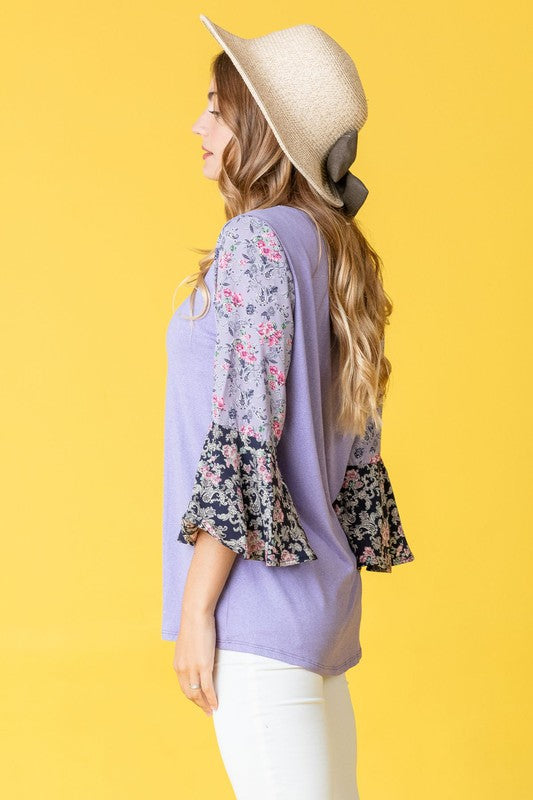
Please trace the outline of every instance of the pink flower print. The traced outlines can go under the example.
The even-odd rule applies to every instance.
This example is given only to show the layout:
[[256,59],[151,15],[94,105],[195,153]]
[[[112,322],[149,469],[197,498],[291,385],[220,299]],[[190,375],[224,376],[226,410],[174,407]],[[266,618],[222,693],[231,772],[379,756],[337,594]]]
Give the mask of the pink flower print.
[[237,446],[234,444],[230,444],[222,446],[222,453],[224,457],[226,466],[230,466],[237,470],[239,463],[239,455]]
[[294,564],[298,563],[297,555],[290,553],[287,549],[283,549],[280,556],[280,561],[285,564]]
[[242,490],[239,485],[236,490],[237,500],[237,506],[239,513],[243,514],[245,509],[244,499],[243,496]]
[[284,521],[284,512],[279,499],[276,499],[275,504],[274,502],[273,517],[274,521],[281,523]]
[[219,254],[217,262],[220,269],[225,269],[228,264],[231,260],[231,253],[227,251],[225,253],[223,250],[222,254]]
[[217,290],[215,294],[215,298],[217,302],[222,302],[223,309],[228,313],[231,313],[235,308],[243,305],[243,296],[239,293],[234,292],[227,286]]
[[255,432],[252,426],[244,424],[240,426],[239,431],[243,436],[256,436]]
[[247,363],[253,364],[257,362],[257,358],[252,349],[250,345],[246,346],[241,340],[237,340],[235,344],[235,349],[237,353],[241,360]]
[[257,240],[257,244],[262,253],[273,261],[279,262],[281,258],[281,254],[276,244],[277,236],[272,230],[269,230],[266,235],[269,241],[268,240],[268,245],[262,237]]
[[200,526],[198,526],[205,530],[209,533],[216,538],[218,538],[219,534],[214,525],[208,520],[203,519]]
[[258,460],[258,472],[262,479],[266,483],[272,483],[273,476],[271,471],[267,465],[265,456],[259,456],[257,460]]
[[376,559],[374,551],[370,546],[366,546],[363,551],[359,558],[361,563],[368,563],[373,564]]
[[[403,558],[401,557],[409,558],[412,554],[410,549],[406,542],[400,542],[396,549],[396,558]],[[400,525],[398,530],[399,534],[403,536],[403,530]]]
[[281,436],[282,430],[282,426],[278,420],[277,419],[272,421],[272,428],[274,435],[277,441]]
[[286,379],[286,375],[283,371],[279,370],[277,366],[272,363],[269,367],[269,371],[271,375],[275,376],[277,384],[281,385],[285,384]]
[[215,418],[219,417],[221,411],[225,410],[225,402],[223,397],[219,397],[216,393],[213,393],[213,397],[212,401],[213,407],[213,414]]
[[211,470],[209,466],[202,464],[200,468],[200,471],[203,477],[214,485],[218,485],[221,479],[219,473]]
[[256,240],[256,244],[258,248],[262,253],[264,255],[268,256],[271,251],[269,247],[263,238],[259,238]]
[[276,329],[272,322],[268,321],[269,322],[263,322],[258,325],[258,330],[263,339],[268,342],[269,347],[274,347],[279,341],[282,336],[282,332]]
[[251,425],[244,424],[240,426],[239,431],[243,437],[252,437],[256,439],[256,440],[260,440],[261,437],[259,432]]
[[351,468],[347,469],[343,483],[343,488],[348,488],[351,482],[357,483],[359,476],[357,469]]
[[261,322],[258,326],[258,330],[262,337],[267,338],[273,328],[272,322],[268,321],[266,322]]
[[377,453],[377,454],[372,455],[368,463],[377,463],[381,461],[381,454]]
[[262,555],[264,551],[264,543],[260,536],[258,532],[254,530],[247,530],[246,535],[246,552],[248,556],[256,555],[258,554]]

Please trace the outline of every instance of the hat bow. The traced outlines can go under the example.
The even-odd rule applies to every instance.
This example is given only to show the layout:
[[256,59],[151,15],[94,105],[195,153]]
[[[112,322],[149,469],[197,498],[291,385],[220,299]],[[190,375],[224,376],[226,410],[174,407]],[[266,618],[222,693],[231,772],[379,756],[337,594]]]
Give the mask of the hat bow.
[[367,197],[369,191],[359,178],[349,172],[349,168],[355,159],[357,150],[358,130],[352,130],[340,136],[330,149],[327,156],[326,165],[326,171],[329,179],[336,189],[343,200],[346,214],[350,216],[355,216]]

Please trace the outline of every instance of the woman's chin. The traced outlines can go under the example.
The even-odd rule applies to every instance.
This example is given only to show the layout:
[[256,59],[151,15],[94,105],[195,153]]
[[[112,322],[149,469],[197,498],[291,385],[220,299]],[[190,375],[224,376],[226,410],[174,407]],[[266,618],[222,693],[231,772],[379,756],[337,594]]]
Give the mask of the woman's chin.
[[204,176],[210,179],[216,179],[217,175],[216,176],[216,171],[211,165],[207,163],[210,160],[208,159],[207,158],[206,162],[203,167],[203,172]]

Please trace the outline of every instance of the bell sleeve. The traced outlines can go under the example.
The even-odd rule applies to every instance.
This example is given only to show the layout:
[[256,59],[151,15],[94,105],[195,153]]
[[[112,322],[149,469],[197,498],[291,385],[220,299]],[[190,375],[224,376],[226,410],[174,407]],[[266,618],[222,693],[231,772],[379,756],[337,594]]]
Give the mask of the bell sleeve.
[[371,419],[364,436],[355,437],[342,485],[333,506],[348,540],[351,549],[355,556],[358,570],[364,567],[369,571],[392,572],[392,566],[414,561],[414,557],[405,536],[389,475],[380,452],[380,433]]
[[268,566],[294,565],[317,558],[309,543],[277,459],[277,448],[283,430],[286,408],[286,382],[291,360],[294,326],[295,289],[293,276],[281,244],[274,230],[264,220],[242,213],[225,223],[218,240],[213,265],[215,272],[213,303],[216,325],[216,335],[213,368],[212,416],[196,471],[192,495],[181,521],[178,541],[195,545],[198,527],[203,529],[243,558],[264,562]]

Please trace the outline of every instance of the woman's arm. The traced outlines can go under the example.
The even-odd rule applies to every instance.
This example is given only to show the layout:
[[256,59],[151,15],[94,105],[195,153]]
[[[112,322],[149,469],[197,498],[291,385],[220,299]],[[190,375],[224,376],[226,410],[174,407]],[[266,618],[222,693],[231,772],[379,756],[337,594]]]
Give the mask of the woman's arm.
[[182,604],[182,615],[214,614],[217,603],[237,555],[235,552],[205,531],[199,528],[193,555],[189,569],[185,586]]
[[[216,642],[216,630],[214,614],[217,603],[237,555],[236,553],[204,530],[198,527],[195,536],[195,548],[189,569],[183,596],[180,628],[176,643],[173,666],[178,676],[181,688],[185,695],[210,715],[213,708],[217,708],[218,702],[213,683],[214,654]],[[190,684],[200,684],[200,689],[190,689]]]

